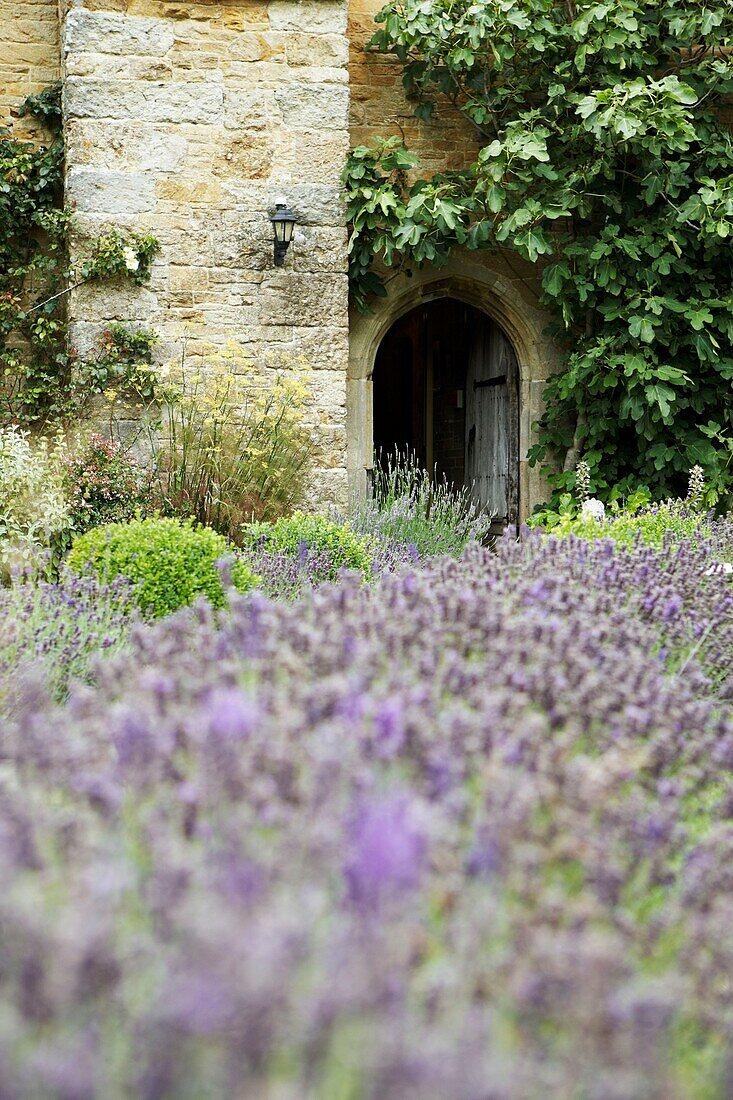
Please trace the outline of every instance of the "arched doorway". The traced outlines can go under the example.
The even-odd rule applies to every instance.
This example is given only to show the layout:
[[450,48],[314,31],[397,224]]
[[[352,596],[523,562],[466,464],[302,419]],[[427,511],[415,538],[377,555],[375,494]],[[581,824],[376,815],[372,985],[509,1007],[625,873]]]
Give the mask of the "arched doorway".
[[470,485],[476,498],[496,512],[497,524],[516,524],[518,519],[519,426],[517,358],[509,340],[501,328],[478,308],[445,296],[419,305],[396,321],[382,339],[376,356],[373,378],[373,434],[375,450],[387,454],[396,450],[413,452],[420,463],[455,486]]

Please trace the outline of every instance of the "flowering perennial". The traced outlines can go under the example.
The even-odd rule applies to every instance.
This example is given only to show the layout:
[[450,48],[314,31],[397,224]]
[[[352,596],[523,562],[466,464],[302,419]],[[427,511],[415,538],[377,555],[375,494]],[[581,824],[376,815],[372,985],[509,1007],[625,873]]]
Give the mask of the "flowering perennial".
[[733,781],[733,591],[725,575],[707,575],[712,547],[666,549],[536,536],[388,575],[370,587],[355,575],[278,604],[257,593],[230,597],[230,611],[217,614],[205,603],[132,632],[129,651],[98,666],[96,688],[76,687],[65,705],[53,709],[39,687],[0,734],[1,1082],[6,1096],[180,1098],[426,1100],[725,1098],[733,1020]]

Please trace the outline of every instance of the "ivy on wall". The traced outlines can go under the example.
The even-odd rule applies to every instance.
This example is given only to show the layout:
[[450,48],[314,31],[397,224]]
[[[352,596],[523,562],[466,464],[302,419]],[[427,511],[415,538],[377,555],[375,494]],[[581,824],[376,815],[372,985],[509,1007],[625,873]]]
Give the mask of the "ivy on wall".
[[[0,420],[37,428],[81,414],[92,395],[103,391],[109,380],[101,365],[114,358],[113,382],[118,386],[137,386],[141,378],[139,366],[149,360],[151,335],[118,327],[110,352],[108,334],[103,334],[94,355],[81,361],[68,346],[65,304],[68,292],[85,282],[122,277],[140,285],[148,281],[158,242],[149,234],[111,230],[88,242],[86,255],[72,267],[68,253],[69,216],[63,209],[63,149],[59,84],[26,99],[20,114],[29,113],[42,122],[51,139],[42,146],[15,139],[7,129],[0,129]],[[141,343],[147,347],[148,360],[141,358]]]
[[343,175],[351,227],[351,278],[355,301],[363,308],[384,289],[375,264],[441,264],[454,248],[510,250],[542,268],[543,300],[555,317],[552,334],[564,351],[562,368],[546,387],[547,412],[539,426],[539,444],[529,452],[532,463],[547,462],[557,495],[573,487],[575,462],[582,454],[590,465],[593,493],[608,498],[623,496],[644,484],[658,497],[680,493],[692,465],[703,466],[711,502],[730,503],[733,474],[733,145],[723,114],[733,92],[733,5],[725,0],[484,0],[391,0],[377,16],[378,29],[368,48],[397,57],[403,68],[403,81],[417,116],[426,120],[438,109],[457,109],[469,120],[482,142],[477,160],[460,171],[421,177],[417,160],[396,137],[353,150]]

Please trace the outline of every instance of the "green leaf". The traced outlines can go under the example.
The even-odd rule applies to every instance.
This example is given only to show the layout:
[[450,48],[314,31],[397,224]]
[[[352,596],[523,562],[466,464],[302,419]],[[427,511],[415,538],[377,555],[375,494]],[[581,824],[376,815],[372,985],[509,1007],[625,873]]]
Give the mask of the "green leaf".
[[542,282],[545,290],[550,296],[555,297],[560,293],[564,286],[566,281],[570,276],[570,270],[566,261],[549,266],[543,273]]
[[493,184],[489,189],[487,193],[487,204],[490,210],[494,213],[500,212],[503,208],[506,197],[505,189],[497,184]]
[[684,314],[690,322],[691,327],[696,331],[702,331],[707,323],[712,323],[713,319],[712,313],[705,307],[688,310]]
[[640,316],[633,316],[629,322],[629,332],[632,337],[638,338],[645,343],[651,343],[654,339],[654,327],[646,317]]

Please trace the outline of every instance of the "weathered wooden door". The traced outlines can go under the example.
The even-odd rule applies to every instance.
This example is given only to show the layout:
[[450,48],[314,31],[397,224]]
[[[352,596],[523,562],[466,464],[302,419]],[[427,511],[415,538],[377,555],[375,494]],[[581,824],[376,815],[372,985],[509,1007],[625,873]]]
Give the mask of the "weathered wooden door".
[[517,361],[513,350],[502,330],[482,314],[475,322],[468,358],[466,389],[466,435],[465,476],[466,484],[473,487],[474,495],[496,513],[497,524],[516,524],[518,515],[518,420]]
[[479,309],[447,297],[423,303],[398,320],[383,340],[374,367],[374,443],[387,456],[396,450],[413,454],[418,462],[456,488],[466,484],[477,498],[496,513],[496,529],[518,522],[518,368],[513,349],[501,329]]

